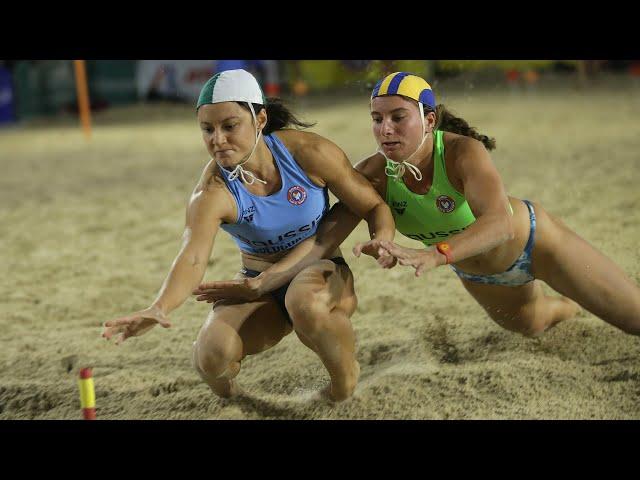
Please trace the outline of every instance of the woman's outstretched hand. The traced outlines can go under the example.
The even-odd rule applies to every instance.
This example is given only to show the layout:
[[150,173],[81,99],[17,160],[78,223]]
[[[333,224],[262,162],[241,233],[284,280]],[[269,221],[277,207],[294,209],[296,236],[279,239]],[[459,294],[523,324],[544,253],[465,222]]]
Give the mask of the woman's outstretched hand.
[[196,301],[205,301],[209,303],[224,299],[249,302],[258,299],[262,294],[260,290],[260,281],[256,278],[245,278],[241,279],[224,281],[214,281],[201,284],[191,293],[197,296]]
[[385,241],[380,241],[380,247],[397,260],[400,265],[415,267],[415,274],[418,278],[425,272],[439,266],[437,259],[432,250],[420,249],[415,249],[399,246],[393,242]]
[[366,242],[360,242],[355,245],[353,249],[354,256],[359,257],[363,253],[376,259],[378,264],[383,268],[389,269],[394,267],[398,260],[393,256],[389,254],[389,252],[382,247],[382,241],[373,239]]
[[108,340],[115,338],[116,345],[118,345],[130,337],[144,334],[158,324],[165,328],[169,328],[171,325],[164,312],[157,307],[150,307],[129,315],[105,322],[102,336]]

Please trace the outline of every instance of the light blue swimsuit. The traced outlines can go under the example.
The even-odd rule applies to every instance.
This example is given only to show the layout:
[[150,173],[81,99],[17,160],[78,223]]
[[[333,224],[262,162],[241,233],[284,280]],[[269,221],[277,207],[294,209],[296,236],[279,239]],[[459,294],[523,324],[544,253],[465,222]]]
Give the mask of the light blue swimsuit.
[[289,250],[305,239],[315,234],[320,221],[328,211],[329,201],[327,188],[317,186],[311,181],[276,135],[272,134],[263,137],[266,144],[272,153],[282,181],[282,187],[279,191],[267,196],[257,196],[248,191],[240,180],[228,181],[230,173],[223,168],[219,168],[227,186],[236,201],[238,215],[236,223],[222,223],[221,228],[230,234],[242,251],[254,254],[268,254]]

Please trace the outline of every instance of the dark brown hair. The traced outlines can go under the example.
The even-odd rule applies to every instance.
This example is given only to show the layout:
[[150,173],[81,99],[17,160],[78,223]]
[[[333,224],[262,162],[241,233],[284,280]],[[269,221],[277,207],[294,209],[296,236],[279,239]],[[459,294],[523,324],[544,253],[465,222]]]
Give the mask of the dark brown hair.
[[[476,128],[469,126],[468,122],[462,118],[458,117],[446,108],[444,104],[438,104],[435,111],[436,117],[436,123],[435,128],[441,130],[473,138],[481,142],[485,147],[489,151],[496,148],[496,142],[495,138],[491,138],[486,135],[478,133]],[[428,106],[425,110],[425,115],[427,112]],[[431,108],[429,111],[433,111]]]
[[[256,116],[262,109],[266,109],[267,119],[267,123],[262,131],[263,135],[268,135],[273,132],[289,127],[300,129],[312,127],[316,123],[307,123],[300,120],[293,114],[280,98],[276,97],[268,97],[266,100],[266,105],[252,103]],[[251,111],[245,102],[236,102],[248,111]]]

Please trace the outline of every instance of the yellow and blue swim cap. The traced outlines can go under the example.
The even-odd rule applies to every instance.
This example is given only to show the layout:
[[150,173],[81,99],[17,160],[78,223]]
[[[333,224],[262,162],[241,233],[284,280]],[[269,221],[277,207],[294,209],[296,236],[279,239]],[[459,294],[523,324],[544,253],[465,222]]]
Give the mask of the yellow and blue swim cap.
[[435,98],[430,85],[422,77],[405,72],[396,72],[386,76],[376,84],[372,92],[371,99],[379,96],[388,95],[401,95],[413,99],[435,111],[436,107]]

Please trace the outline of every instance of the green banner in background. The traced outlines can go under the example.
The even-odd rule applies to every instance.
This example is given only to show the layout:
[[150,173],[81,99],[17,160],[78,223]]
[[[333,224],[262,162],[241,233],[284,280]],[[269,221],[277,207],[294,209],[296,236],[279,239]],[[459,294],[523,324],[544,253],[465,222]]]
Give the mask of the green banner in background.
[[[353,68],[354,61],[328,60],[302,60],[298,63],[299,73],[302,80],[307,83],[311,91],[346,88],[359,88],[365,90],[372,88],[385,72],[406,71],[423,77],[428,81],[434,81],[434,73],[441,73],[478,72],[484,70],[498,70],[502,71],[515,70],[523,72],[529,70],[543,70],[553,68],[555,64],[561,63],[568,66],[575,67],[579,61],[565,60],[406,60],[384,61],[379,60],[361,61],[361,68]],[[294,68],[289,68],[287,75],[290,82],[297,80]]]
[[[299,65],[301,77],[309,86],[311,90],[321,90],[345,88],[355,88],[368,89],[372,88],[385,72],[385,62],[378,60],[369,61],[366,67],[358,69],[349,66],[349,64],[340,60],[300,60]],[[396,71],[407,71],[420,76],[429,76],[431,72],[431,62],[426,60],[399,60],[397,61],[387,62],[387,67],[391,67]],[[291,68],[288,73],[289,79],[292,83],[295,79],[295,74]]]

